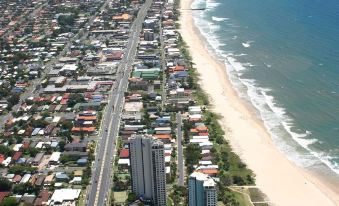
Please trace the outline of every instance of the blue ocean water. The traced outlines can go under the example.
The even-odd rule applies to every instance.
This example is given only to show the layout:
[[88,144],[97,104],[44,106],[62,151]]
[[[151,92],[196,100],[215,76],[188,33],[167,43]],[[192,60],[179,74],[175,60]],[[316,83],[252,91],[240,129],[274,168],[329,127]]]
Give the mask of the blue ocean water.
[[193,3],[192,8],[199,8],[206,4],[207,10],[193,12],[196,25],[207,40],[210,51],[216,53],[221,61],[224,61],[231,81],[237,90],[239,95],[252,103],[279,149],[286,153],[288,157],[299,165],[308,168],[326,168],[339,175],[339,0],[279,0],[197,0]]

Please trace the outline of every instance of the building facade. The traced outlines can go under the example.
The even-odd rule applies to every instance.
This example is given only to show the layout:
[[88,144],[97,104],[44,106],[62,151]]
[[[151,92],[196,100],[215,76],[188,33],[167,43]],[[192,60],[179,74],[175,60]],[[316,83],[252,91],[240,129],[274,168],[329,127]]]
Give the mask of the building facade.
[[198,172],[194,172],[190,175],[189,180],[189,206],[216,206],[217,204],[217,195],[216,184],[212,178],[205,174]]
[[165,171],[164,148],[162,141],[157,140],[150,136],[142,135],[133,135],[129,140],[130,150],[130,159],[132,183],[132,189],[135,194],[143,200],[152,202],[153,205],[158,206],[166,206],[166,175]]

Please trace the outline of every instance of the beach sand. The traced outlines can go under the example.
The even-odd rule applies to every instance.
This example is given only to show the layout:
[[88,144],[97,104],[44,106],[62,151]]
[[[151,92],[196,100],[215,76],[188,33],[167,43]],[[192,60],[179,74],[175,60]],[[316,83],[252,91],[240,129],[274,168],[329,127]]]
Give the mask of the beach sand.
[[222,115],[220,122],[223,128],[227,133],[227,139],[236,153],[245,161],[249,168],[253,170],[256,176],[256,185],[266,194],[273,205],[292,206],[316,206],[339,205],[339,186],[326,182],[302,168],[289,161],[277,148],[273,143],[261,120],[258,117],[252,105],[239,97],[229,81],[224,65],[209,54],[205,46],[205,41],[194,24],[191,10],[189,10],[192,0],[181,0],[181,14],[180,21],[181,27],[180,32],[184,40],[187,44],[200,77],[200,83],[203,89],[209,96],[212,109],[215,113]]

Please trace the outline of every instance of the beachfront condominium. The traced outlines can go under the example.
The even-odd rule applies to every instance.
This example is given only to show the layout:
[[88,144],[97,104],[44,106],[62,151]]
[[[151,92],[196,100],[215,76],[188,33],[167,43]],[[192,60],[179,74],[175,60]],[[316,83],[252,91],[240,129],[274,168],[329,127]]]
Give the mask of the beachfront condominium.
[[155,206],[166,206],[166,177],[165,168],[164,151],[164,147],[162,142],[153,138],[152,136],[144,135],[133,135],[129,140],[130,150],[130,159],[132,183],[132,191],[139,197],[143,200],[151,202]]
[[205,174],[198,172],[194,172],[190,175],[189,180],[189,206],[216,206],[217,204],[217,195],[216,184],[214,180],[212,178]]

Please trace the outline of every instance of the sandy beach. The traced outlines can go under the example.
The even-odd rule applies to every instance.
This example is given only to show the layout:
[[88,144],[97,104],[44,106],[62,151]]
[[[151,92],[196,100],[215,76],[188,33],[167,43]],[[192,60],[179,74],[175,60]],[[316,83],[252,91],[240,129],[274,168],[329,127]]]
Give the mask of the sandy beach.
[[189,47],[194,62],[201,79],[200,80],[203,89],[209,96],[213,112],[222,115],[220,122],[227,134],[227,139],[231,144],[235,152],[245,161],[249,168],[253,170],[256,175],[256,182],[258,187],[266,194],[273,205],[292,206],[318,206],[339,205],[339,186],[331,184],[314,175],[302,168],[298,167],[287,159],[276,147],[273,143],[270,136],[261,122],[258,118],[254,109],[250,104],[238,97],[236,92],[229,81],[223,64],[211,56],[205,46],[204,40],[195,26],[192,17],[192,11],[188,10],[193,0],[181,0],[181,13],[180,24],[182,25],[180,31],[183,38]]

